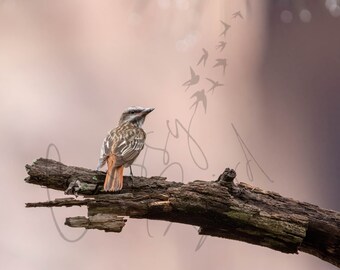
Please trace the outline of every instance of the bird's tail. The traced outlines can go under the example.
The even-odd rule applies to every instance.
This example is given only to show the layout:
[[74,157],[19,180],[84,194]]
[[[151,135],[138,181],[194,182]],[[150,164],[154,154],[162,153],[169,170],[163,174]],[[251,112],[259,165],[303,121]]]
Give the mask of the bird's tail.
[[117,167],[113,166],[115,165],[115,158],[111,155],[107,160],[107,164],[108,168],[104,184],[104,190],[107,191],[117,191],[122,189],[123,185],[123,166]]

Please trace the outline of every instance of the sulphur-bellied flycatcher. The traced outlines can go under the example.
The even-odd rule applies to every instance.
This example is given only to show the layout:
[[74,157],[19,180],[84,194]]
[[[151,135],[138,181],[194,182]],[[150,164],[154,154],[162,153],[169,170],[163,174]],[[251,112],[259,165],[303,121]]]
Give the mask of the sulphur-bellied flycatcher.
[[110,131],[104,140],[102,145],[99,163],[97,169],[98,171],[106,162],[108,168],[104,184],[104,191],[117,191],[122,189],[123,185],[123,168],[131,166],[134,161],[138,156],[144,146],[146,135],[142,128],[141,128],[145,120],[147,114],[154,110],[153,108],[144,108],[134,106],[136,107],[130,107],[122,113],[118,126]]

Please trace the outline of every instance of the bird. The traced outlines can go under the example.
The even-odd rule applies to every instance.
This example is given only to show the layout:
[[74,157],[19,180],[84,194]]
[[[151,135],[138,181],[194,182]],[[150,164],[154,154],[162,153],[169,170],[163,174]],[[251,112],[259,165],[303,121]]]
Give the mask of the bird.
[[197,64],[197,67],[203,60],[203,65],[205,66],[208,56],[208,51],[203,48],[202,47],[203,53],[203,54],[199,60]]
[[241,13],[241,11],[238,11],[234,13],[233,12],[232,17],[233,19],[238,17],[242,19],[243,19],[243,17]]
[[143,148],[146,137],[146,134],[142,128],[144,122],[147,115],[155,109],[153,108],[145,108],[137,106],[132,106],[123,111],[117,127],[113,128],[107,135],[104,140],[102,145],[97,170],[101,169],[107,162],[107,171],[104,186],[104,191],[117,191],[122,189],[123,185],[123,173],[124,167],[130,167],[130,172],[132,176],[131,166]]
[[203,89],[199,91],[197,91],[190,97],[192,98],[196,97],[196,100],[192,105],[190,108],[190,109],[195,106],[195,112],[197,108],[200,102],[201,102],[204,108],[206,114],[207,106],[207,98],[205,94],[205,90]]
[[216,63],[217,62],[213,67],[215,67],[222,66],[223,68],[223,74],[225,74],[225,71],[227,63],[227,59],[225,58],[221,59],[216,59]]
[[227,43],[223,41],[220,41],[216,47],[216,49],[220,49],[220,52],[223,51],[223,50],[225,47]]
[[230,25],[229,25],[221,20],[219,21],[223,24],[224,28],[224,29],[220,35],[220,36],[224,36],[225,38],[227,30],[230,28]]
[[196,74],[192,68],[191,66],[190,68],[191,76],[190,80],[187,81],[183,83],[183,86],[187,86],[186,91],[187,91],[189,87],[198,83],[200,78],[200,76]]
[[216,87],[223,86],[223,84],[222,84],[217,81],[215,81],[209,78],[205,78],[212,83],[212,87],[208,90],[208,92],[212,91],[212,93],[213,93]]

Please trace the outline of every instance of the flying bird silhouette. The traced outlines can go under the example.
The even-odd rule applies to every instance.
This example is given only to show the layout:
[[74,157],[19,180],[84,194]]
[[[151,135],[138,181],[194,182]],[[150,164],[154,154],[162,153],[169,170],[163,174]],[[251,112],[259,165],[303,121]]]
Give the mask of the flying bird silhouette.
[[205,66],[208,56],[208,51],[203,48],[202,49],[204,53],[201,57],[197,64],[197,67],[203,60],[203,65]]
[[209,88],[208,92],[212,91],[212,95],[216,87],[219,87],[224,85],[222,84],[217,81],[215,81],[209,78],[205,78],[212,83],[212,85],[210,89]]
[[227,43],[223,41],[220,41],[216,47],[216,49],[220,49],[220,52],[223,51],[223,50],[225,47]]
[[226,35],[227,30],[230,28],[230,25],[229,25],[221,20],[220,21],[223,25],[224,29],[220,35],[221,36],[225,37]]
[[234,19],[238,17],[242,19],[243,19],[243,17],[240,11],[236,12],[232,14],[232,18]]
[[225,74],[225,71],[227,63],[227,59],[225,58],[221,59],[216,59],[216,64],[212,67],[216,67],[221,66],[223,67],[223,74]]
[[216,64],[212,67],[217,67],[222,66],[223,68],[223,74],[225,74],[225,69],[227,65],[227,59],[225,58],[218,58],[220,59],[216,59]]
[[204,108],[206,114],[207,106],[207,98],[205,94],[205,90],[203,89],[199,91],[197,91],[190,97],[192,98],[196,97],[196,100],[192,105],[190,108],[190,109],[195,106],[195,110],[196,110],[199,104],[199,103],[203,103],[202,104]]
[[183,86],[187,86],[186,90],[186,92],[188,88],[193,85],[197,84],[199,82],[200,76],[196,74],[192,68],[191,66],[190,68],[191,76],[190,80],[187,81],[183,83]]

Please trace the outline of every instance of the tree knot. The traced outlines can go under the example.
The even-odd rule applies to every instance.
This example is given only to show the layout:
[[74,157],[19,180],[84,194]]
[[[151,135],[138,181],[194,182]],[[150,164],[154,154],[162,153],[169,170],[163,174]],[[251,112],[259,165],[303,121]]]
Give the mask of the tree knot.
[[227,167],[224,171],[219,177],[217,181],[218,182],[222,184],[223,183],[229,184],[233,183],[234,178],[235,180],[236,174],[235,170],[228,168]]
[[71,181],[68,187],[64,192],[65,195],[69,195],[72,194],[76,196],[77,198],[79,190],[81,190],[81,183],[78,179],[76,180]]

